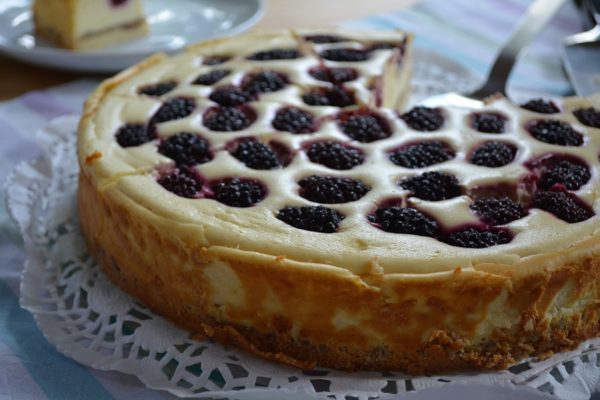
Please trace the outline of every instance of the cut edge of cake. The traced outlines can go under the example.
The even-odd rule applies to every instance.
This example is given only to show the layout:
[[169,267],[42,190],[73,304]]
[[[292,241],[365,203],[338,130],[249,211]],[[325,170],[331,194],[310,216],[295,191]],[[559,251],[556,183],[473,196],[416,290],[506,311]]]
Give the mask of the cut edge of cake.
[[109,0],[96,1],[82,0],[57,0],[52,2],[36,0],[33,5],[34,32],[37,38],[51,43],[59,47],[72,50],[93,50],[123,43],[148,35],[149,29],[140,0],[130,0],[115,5]]

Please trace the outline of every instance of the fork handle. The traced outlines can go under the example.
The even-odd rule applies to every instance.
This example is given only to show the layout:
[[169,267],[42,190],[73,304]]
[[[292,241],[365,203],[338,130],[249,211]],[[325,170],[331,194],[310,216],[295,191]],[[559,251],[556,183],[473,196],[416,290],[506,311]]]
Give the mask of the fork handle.
[[498,54],[485,83],[475,92],[470,95],[473,97],[481,99],[498,93],[505,94],[508,79],[518,56],[522,49],[528,45],[540,32],[547,23],[565,1],[566,0],[537,0],[528,8],[526,13],[519,23],[518,27],[514,30],[509,39]]

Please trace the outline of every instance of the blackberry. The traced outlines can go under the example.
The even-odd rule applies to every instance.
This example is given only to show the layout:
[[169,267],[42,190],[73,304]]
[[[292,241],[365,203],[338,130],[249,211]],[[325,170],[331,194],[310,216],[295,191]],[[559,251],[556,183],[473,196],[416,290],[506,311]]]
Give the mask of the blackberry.
[[570,124],[557,120],[538,120],[529,124],[528,129],[531,135],[536,139],[542,142],[564,146],[581,146],[583,143],[583,136],[572,128]]
[[298,50],[291,48],[281,48],[257,52],[247,57],[248,60],[259,61],[279,60],[283,60],[296,59],[301,57],[302,55]]
[[199,75],[191,84],[209,86],[214,84],[230,74],[231,72],[230,70],[222,69],[218,69]]
[[258,94],[278,91],[282,89],[287,85],[288,81],[286,77],[283,74],[272,71],[262,71],[252,75],[247,78],[243,86],[244,90],[252,94]]
[[497,245],[509,243],[512,239],[512,237],[510,233],[504,230],[491,228],[487,229],[476,227],[469,227],[453,232],[447,235],[444,239],[445,243],[455,247],[472,248],[485,248]]
[[560,191],[537,191],[534,197],[533,206],[553,214],[558,218],[569,223],[577,223],[588,219],[594,215],[594,213],[589,206],[585,205],[578,197],[572,194]]
[[204,185],[202,180],[198,174],[190,168],[184,167],[173,170],[169,173],[158,178],[157,182],[167,190],[181,197],[190,198],[196,198],[201,197],[201,192]]
[[272,126],[276,129],[280,131],[290,132],[295,134],[310,133],[314,132],[316,128],[313,115],[309,112],[299,108],[287,107],[278,110],[272,122]]
[[600,111],[592,107],[587,108],[583,108],[573,111],[573,113],[579,122],[587,126],[596,128],[600,128]]
[[552,114],[559,113],[560,110],[553,101],[545,100],[540,98],[538,99],[533,99],[521,105],[521,108],[538,113],[545,114]]
[[338,48],[334,49],[328,49],[321,52],[320,56],[326,60],[344,62],[360,62],[369,59],[370,55],[367,51],[358,49],[348,48]]
[[431,108],[423,106],[417,106],[406,112],[399,117],[412,129],[417,131],[428,132],[439,130],[444,125],[444,117],[440,108]]
[[305,36],[302,38],[306,41],[311,42],[316,44],[339,43],[339,42],[348,41],[348,39],[335,35],[318,34],[316,35],[311,35]]
[[368,217],[369,221],[384,231],[393,233],[408,234],[431,237],[439,237],[439,228],[436,221],[426,216],[418,210],[411,208],[405,208],[397,205],[386,207],[381,207],[376,210],[374,214]]
[[588,182],[591,177],[591,174],[586,166],[567,160],[562,160],[554,166],[543,173],[538,183],[538,187],[543,190],[548,190],[557,184],[562,184],[569,190],[577,190]]
[[388,123],[384,118],[375,113],[364,111],[343,113],[337,117],[339,126],[343,133],[352,139],[362,143],[368,143],[387,138],[391,135],[392,132]]
[[364,154],[361,150],[341,143],[330,141],[319,141],[311,144],[306,151],[308,157],[313,163],[317,163],[336,170],[347,170],[363,163],[365,158]]
[[216,107],[208,110],[203,117],[203,123],[209,130],[225,132],[242,130],[250,126],[254,120],[254,115],[248,110],[232,107]]
[[263,184],[256,180],[252,179],[233,177],[235,178],[227,178],[211,185],[214,194],[214,198],[221,203],[234,207],[244,208],[249,207],[263,200],[266,196],[267,190]]
[[357,79],[358,75],[357,71],[353,68],[339,67],[328,68],[323,66],[314,67],[309,70],[309,74],[314,78],[320,81],[329,82],[335,84],[340,84],[351,81]]
[[158,110],[152,118],[152,124],[159,123],[185,118],[194,111],[196,106],[194,100],[189,98],[173,98],[164,103]]
[[476,130],[483,133],[490,133],[497,134],[505,132],[505,126],[507,121],[506,117],[501,114],[494,112],[480,112],[471,114],[471,126]]
[[287,224],[299,229],[322,233],[333,233],[337,231],[341,222],[345,217],[336,210],[322,206],[307,206],[301,207],[287,206],[278,211],[277,218]]
[[299,193],[302,197],[314,202],[328,204],[345,203],[355,201],[363,197],[371,188],[359,181],[354,179],[329,176],[318,176],[314,175],[303,179],[298,182],[300,188]]
[[461,195],[461,188],[457,179],[452,175],[436,171],[432,172],[426,172],[420,175],[415,176],[403,179],[400,183],[401,187],[412,192],[412,196],[416,197],[423,200],[432,201],[438,201],[456,197]]
[[142,94],[148,96],[159,97],[173,90],[177,85],[177,83],[173,81],[163,82],[155,84],[149,85],[144,86],[138,89],[138,94]]
[[234,157],[243,163],[249,168],[260,170],[265,170],[274,169],[280,167],[281,163],[276,152],[275,152],[268,146],[254,139],[245,139],[240,141],[231,153],[233,157]]
[[485,223],[492,225],[503,225],[526,216],[524,209],[517,203],[516,203],[507,197],[497,198],[488,197],[479,199],[470,205],[470,209],[474,211]]
[[222,106],[232,107],[244,104],[254,99],[252,95],[246,91],[238,87],[230,85],[215,88],[210,95],[209,99]]
[[222,64],[230,60],[232,58],[228,56],[217,55],[213,55],[215,56],[208,56],[204,57],[203,62],[204,65],[209,65],[209,66]]
[[155,139],[155,134],[147,128],[145,124],[133,123],[129,123],[119,128],[115,135],[116,140],[119,145],[124,148],[138,146],[151,141]]
[[488,141],[478,146],[471,155],[470,160],[471,164],[493,168],[501,167],[510,163],[514,160],[516,153],[516,149],[513,145],[498,141]]
[[206,163],[212,159],[212,155],[210,151],[210,146],[207,140],[197,135],[188,132],[184,132],[169,137],[161,142],[158,148],[158,152],[174,160],[177,165],[190,165]]
[[455,154],[453,150],[445,143],[437,141],[432,141],[430,142],[423,142],[407,145],[400,148],[389,154],[389,159],[395,164],[402,167],[414,169],[415,168],[422,168],[444,162],[454,158]]
[[316,106],[333,106],[342,108],[356,104],[354,93],[340,86],[334,86],[330,88],[315,88],[306,93],[302,97],[304,102],[309,105]]

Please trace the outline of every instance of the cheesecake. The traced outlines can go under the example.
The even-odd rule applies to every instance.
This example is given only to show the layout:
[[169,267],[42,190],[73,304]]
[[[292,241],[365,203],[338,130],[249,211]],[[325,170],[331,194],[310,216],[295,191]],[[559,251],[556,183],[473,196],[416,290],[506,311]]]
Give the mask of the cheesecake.
[[319,366],[347,370],[395,370],[416,374],[505,368],[526,357],[546,357],[600,334],[600,97],[555,100],[535,99],[520,105],[498,96],[479,109],[416,106],[405,111],[403,101],[409,91],[410,36],[400,32],[357,32],[350,30],[302,30],[250,34],[205,42],[171,58],[159,54],[103,83],[88,99],[78,132],[80,225],[90,252],[110,279],[148,307],[200,338],[211,338],[272,360],[304,368]]
[[36,0],[33,4],[33,15],[35,34],[38,38],[63,48],[77,50],[96,49],[115,45],[141,37],[148,33],[148,26],[143,12],[141,0]]

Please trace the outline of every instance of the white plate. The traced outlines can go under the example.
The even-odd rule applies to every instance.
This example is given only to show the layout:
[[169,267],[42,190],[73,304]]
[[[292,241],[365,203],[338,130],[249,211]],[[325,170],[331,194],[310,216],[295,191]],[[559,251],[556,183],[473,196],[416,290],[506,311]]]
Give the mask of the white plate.
[[74,52],[54,47],[47,43],[37,40],[32,33],[33,22],[30,10],[31,0],[0,0],[0,52],[25,62],[68,70],[111,73],[116,72],[134,64],[158,51],[173,53],[190,44],[218,36],[231,35],[247,30],[261,18],[264,12],[264,0],[144,0],[144,5],[150,26],[150,34],[143,38],[118,46],[99,50]]

